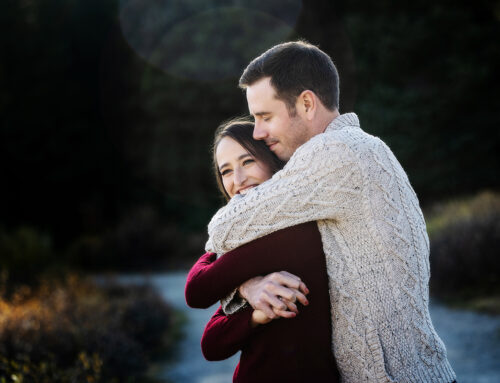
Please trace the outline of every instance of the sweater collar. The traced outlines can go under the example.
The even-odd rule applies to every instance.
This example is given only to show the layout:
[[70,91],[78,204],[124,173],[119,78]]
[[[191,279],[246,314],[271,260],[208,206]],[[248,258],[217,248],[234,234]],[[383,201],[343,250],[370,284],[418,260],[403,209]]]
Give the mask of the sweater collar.
[[338,130],[345,127],[346,126],[353,126],[358,127],[360,126],[358,116],[354,113],[346,113],[340,115],[333,120],[332,121],[327,127],[325,130],[325,132],[329,131]]

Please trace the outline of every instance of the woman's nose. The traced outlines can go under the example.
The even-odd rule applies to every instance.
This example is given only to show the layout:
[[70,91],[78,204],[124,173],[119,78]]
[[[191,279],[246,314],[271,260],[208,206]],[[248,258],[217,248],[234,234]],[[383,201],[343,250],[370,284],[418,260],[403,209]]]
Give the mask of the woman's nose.
[[247,178],[245,170],[241,168],[237,168],[234,172],[234,183],[237,185],[241,185],[245,182]]

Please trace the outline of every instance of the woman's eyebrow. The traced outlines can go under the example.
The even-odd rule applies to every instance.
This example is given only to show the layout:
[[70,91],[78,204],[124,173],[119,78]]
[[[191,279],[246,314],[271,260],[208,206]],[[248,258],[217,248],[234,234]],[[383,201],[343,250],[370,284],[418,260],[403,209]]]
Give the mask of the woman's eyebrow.
[[[239,161],[246,157],[250,157],[252,156],[248,153],[245,153],[241,155],[236,159]],[[219,170],[221,170],[225,167],[229,165],[229,163],[227,162],[219,166]]]
[[238,158],[238,160],[240,160],[246,157],[250,157],[252,156],[248,153],[247,153],[240,155]]

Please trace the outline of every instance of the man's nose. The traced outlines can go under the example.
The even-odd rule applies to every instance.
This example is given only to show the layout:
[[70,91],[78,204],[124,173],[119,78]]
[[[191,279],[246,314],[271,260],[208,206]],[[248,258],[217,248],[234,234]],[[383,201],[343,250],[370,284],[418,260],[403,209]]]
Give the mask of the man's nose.
[[266,138],[267,136],[267,131],[263,128],[261,123],[257,121],[255,121],[253,133],[253,138],[256,140],[262,140]]

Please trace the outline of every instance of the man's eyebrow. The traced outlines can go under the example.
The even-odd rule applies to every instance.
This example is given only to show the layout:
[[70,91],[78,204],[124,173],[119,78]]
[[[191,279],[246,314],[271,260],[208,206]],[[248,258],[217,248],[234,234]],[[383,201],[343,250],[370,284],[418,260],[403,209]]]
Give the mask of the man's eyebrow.
[[270,114],[270,112],[264,111],[263,112],[259,112],[252,114],[255,116],[260,116],[268,114]]
[[[239,161],[246,157],[250,157],[252,156],[248,153],[245,153],[241,155],[236,159]],[[229,165],[230,164],[226,162],[226,163],[223,164],[219,166],[219,170],[221,170],[225,167]]]

